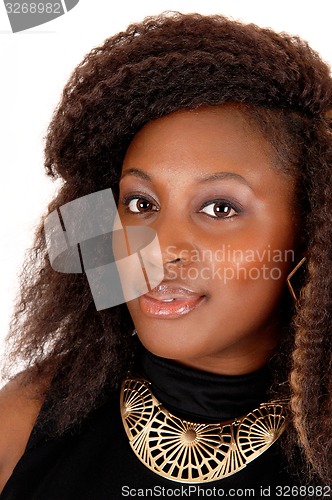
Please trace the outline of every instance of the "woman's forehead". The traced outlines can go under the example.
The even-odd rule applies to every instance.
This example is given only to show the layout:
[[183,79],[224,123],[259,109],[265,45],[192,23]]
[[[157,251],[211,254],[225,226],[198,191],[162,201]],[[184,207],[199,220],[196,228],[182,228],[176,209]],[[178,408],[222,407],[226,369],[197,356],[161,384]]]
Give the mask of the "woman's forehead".
[[236,107],[226,106],[203,107],[193,111],[183,110],[173,113],[148,123],[135,136],[128,149],[124,159],[123,170],[131,168],[154,166],[159,168],[166,165],[171,166],[174,173],[179,169],[183,168],[184,164],[189,162],[197,173],[202,169],[201,178],[205,171],[212,173],[219,170],[218,166],[223,167],[236,168],[239,163],[245,171],[248,164],[254,162],[258,165],[264,163],[267,167],[271,167],[273,153],[270,144],[263,136],[258,128],[249,123],[244,113]]

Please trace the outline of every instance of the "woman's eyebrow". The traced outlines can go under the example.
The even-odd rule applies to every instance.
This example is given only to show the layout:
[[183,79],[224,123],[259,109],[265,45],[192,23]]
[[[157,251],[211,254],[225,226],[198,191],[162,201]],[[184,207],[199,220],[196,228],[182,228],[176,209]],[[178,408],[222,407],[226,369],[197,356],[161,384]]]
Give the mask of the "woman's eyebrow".
[[[206,176],[197,178],[194,180],[198,183],[205,183],[214,181],[218,180],[229,179],[235,179],[242,183],[246,185],[251,189],[253,189],[245,178],[239,174],[232,172],[216,172]],[[152,182],[152,177],[143,171],[137,168],[129,168],[123,172],[120,181],[127,175],[133,175],[147,181]]]
[[233,179],[237,180],[243,184],[247,185],[251,190],[253,190],[252,186],[249,183],[244,177],[239,174],[232,172],[216,172],[206,176],[198,178],[197,181],[199,183],[204,183],[218,180],[229,179]]
[[147,181],[152,182],[152,178],[146,173],[139,169],[135,168],[131,168],[124,171],[121,176],[120,181],[126,176],[129,175],[133,175],[138,177],[142,179]]

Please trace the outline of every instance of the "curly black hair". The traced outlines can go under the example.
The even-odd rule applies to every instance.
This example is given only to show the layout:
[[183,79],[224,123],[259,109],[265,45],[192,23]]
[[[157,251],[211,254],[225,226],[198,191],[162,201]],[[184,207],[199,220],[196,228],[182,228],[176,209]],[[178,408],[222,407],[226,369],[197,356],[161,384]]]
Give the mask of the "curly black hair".
[[119,176],[125,152],[134,135],[149,121],[181,109],[237,103],[254,119],[273,147],[279,162],[298,178],[298,201],[307,272],[298,304],[285,315],[287,341],[279,348],[283,359],[278,376],[285,380],[291,396],[292,419],[297,439],[306,461],[321,480],[328,484],[332,478],[332,344],[331,340],[332,282],[332,206],[331,169],[332,159],[330,113],[332,106],[332,83],[329,68],[307,44],[297,37],[230,20],[222,16],[206,16],[195,14],[166,13],[145,20],[110,38],[89,53],[71,75],[48,129],[45,150],[45,170],[51,178],[62,178],[64,182],[42,218],[22,271],[21,291],[11,323],[10,337],[13,360],[24,359],[32,378],[55,374],[52,390],[52,417],[57,424],[57,432],[61,432],[85,416],[97,403],[106,387],[117,385],[125,373],[134,349],[131,333],[133,326],[126,304],[97,312],[85,276],[56,273],[50,266],[43,231],[43,223],[47,214],[72,200],[110,186],[117,200]]

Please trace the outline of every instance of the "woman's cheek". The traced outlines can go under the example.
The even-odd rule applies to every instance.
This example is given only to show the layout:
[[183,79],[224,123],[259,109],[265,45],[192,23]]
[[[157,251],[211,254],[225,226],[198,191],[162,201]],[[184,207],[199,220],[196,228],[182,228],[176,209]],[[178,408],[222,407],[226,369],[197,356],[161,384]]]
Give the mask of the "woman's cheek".
[[205,279],[208,277],[217,283],[237,288],[246,284],[259,283],[264,285],[264,289],[273,287],[279,288],[285,284],[290,265],[293,260],[293,254],[292,250],[283,250],[267,248],[256,250],[249,249],[243,250],[232,250],[228,248],[224,258],[215,258],[209,269],[206,267],[201,269]]

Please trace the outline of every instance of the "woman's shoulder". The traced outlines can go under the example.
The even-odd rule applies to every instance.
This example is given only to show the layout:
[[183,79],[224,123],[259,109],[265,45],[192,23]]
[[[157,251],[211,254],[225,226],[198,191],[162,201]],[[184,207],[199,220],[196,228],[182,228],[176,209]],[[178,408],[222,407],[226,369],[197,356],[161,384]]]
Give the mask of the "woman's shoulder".
[[0,493],[25,450],[26,446],[44,400],[46,391],[50,381],[49,376],[35,381],[31,376],[31,371],[27,370],[17,375],[4,386],[0,391]]

